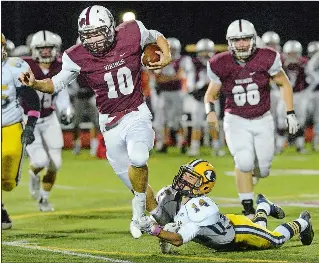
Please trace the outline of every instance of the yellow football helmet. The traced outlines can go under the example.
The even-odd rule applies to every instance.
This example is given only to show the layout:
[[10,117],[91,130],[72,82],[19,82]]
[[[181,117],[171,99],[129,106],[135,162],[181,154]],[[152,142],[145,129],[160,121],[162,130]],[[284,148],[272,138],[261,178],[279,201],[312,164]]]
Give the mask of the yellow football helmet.
[[[181,195],[189,197],[195,197],[207,194],[211,191],[215,184],[216,178],[215,168],[209,162],[200,159],[196,159],[186,164],[181,166],[178,173],[173,180],[172,188],[179,192]],[[187,178],[187,174],[197,178],[197,180],[191,183]],[[189,189],[185,189],[186,186]]]
[[3,33],[1,35],[1,44],[2,56],[2,60],[5,60],[7,58],[6,43],[6,39]]

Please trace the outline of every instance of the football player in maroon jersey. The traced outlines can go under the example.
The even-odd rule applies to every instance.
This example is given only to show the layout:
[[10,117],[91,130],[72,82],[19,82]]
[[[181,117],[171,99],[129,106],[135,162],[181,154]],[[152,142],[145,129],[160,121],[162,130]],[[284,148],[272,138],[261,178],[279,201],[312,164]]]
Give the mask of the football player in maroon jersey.
[[274,153],[274,121],[269,111],[270,107],[270,95],[269,80],[273,79],[276,84],[281,87],[287,111],[287,122],[290,134],[295,134],[298,129],[298,122],[294,113],[292,88],[286,75],[283,71],[279,53],[269,48],[256,48],[256,32],[253,24],[246,20],[241,19],[235,21],[228,27],[226,39],[228,40],[229,50],[218,54],[210,59],[207,66],[208,75],[211,80],[204,99],[208,125],[213,125],[218,131],[218,120],[214,108],[214,103],[221,91],[226,98],[224,128],[227,144],[235,162],[235,171],[238,193],[244,208],[243,214],[248,215],[254,215],[253,199],[254,195],[253,188],[252,173],[259,178],[268,176]]
[[167,40],[159,31],[146,29],[142,22],[135,20],[125,22],[116,27],[113,16],[107,8],[95,4],[83,10],[78,19],[78,30],[81,42],[65,51],[62,57],[62,71],[51,79],[36,80],[31,70],[20,76],[21,82],[43,92],[53,93],[63,89],[80,74],[86,79],[89,87],[94,90],[99,114],[99,122],[107,150],[108,160],[114,171],[134,194],[132,203],[133,217],[130,227],[133,237],[138,238],[142,234],[138,227],[138,219],[144,215],[146,203],[146,196],[148,177],[147,161],[154,142],[154,132],[152,128],[152,115],[144,101],[141,86],[141,73],[142,69],[141,60],[143,49],[148,43],[157,43],[163,52],[157,51],[160,56],[160,61],[151,64],[148,68],[152,70],[163,68],[171,62],[171,56]]

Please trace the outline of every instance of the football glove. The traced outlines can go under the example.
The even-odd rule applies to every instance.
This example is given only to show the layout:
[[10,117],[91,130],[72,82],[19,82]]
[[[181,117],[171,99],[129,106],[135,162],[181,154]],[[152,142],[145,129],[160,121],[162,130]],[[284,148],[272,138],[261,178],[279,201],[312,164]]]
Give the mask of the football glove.
[[162,228],[154,221],[148,216],[142,216],[138,221],[138,223],[140,230],[154,236],[160,235],[159,234]]
[[61,113],[60,120],[62,124],[67,125],[71,124],[73,120],[74,116],[74,111],[73,107],[69,107],[66,109],[61,111]]
[[32,143],[35,139],[34,134],[34,128],[32,126],[26,125],[25,129],[23,131],[21,136],[21,140],[22,144],[28,145]]
[[286,118],[286,122],[288,129],[289,134],[293,135],[297,132],[299,128],[299,124],[294,111],[288,111],[287,114]]

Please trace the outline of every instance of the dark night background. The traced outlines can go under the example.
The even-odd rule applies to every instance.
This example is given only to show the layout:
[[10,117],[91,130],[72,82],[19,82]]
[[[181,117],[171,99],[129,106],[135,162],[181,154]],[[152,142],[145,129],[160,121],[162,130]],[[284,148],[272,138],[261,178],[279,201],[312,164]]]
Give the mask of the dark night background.
[[207,37],[219,44],[226,43],[225,38],[227,27],[233,21],[240,18],[246,19],[254,24],[258,35],[262,35],[266,31],[270,30],[275,31],[281,36],[281,45],[291,38],[300,41],[306,52],[306,46],[310,41],[319,40],[319,2],[295,2],[239,2],[218,2],[214,1],[208,2],[177,2],[129,1],[125,2],[107,1],[93,2],[81,1],[65,2],[61,1],[39,2],[11,2],[1,1],[2,31],[8,39],[12,40],[17,45],[24,44],[28,34],[46,29],[59,34],[63,41],[63,50],[75,43],[77,36],[77,19],[81,11],[88,6],[96,4],[105,6],[112,12],[118,24],[121,20],[122,13],[129,11],[135,12],[137,19],[142,21],[147,29],[156,29],[168,37],[177,37],[183,45],[197,42],[200,38]]

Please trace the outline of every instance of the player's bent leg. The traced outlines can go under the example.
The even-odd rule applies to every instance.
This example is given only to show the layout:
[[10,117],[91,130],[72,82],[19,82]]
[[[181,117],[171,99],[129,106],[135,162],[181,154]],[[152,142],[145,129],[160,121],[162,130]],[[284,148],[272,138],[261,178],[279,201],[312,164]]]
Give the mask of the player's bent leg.
[[10,191],[14,189],[18,185],[21,175],[21,170],[24,153],[24,149],[21,142],[22,127],[21,122],[13,125],[2,127],[2,145],[1,176],[2,190],[6,191]]
[[284,234],[283,236],[281,232],[271,231],[259,225],[254,223],[246,217],[241,215],[227,214],[226,213],[226,217],[230,220],[234,227],[235,231],[235,243],[239,244],[243,244],[249,248],[262,249],[266,249],[283,245],[286,240]]

